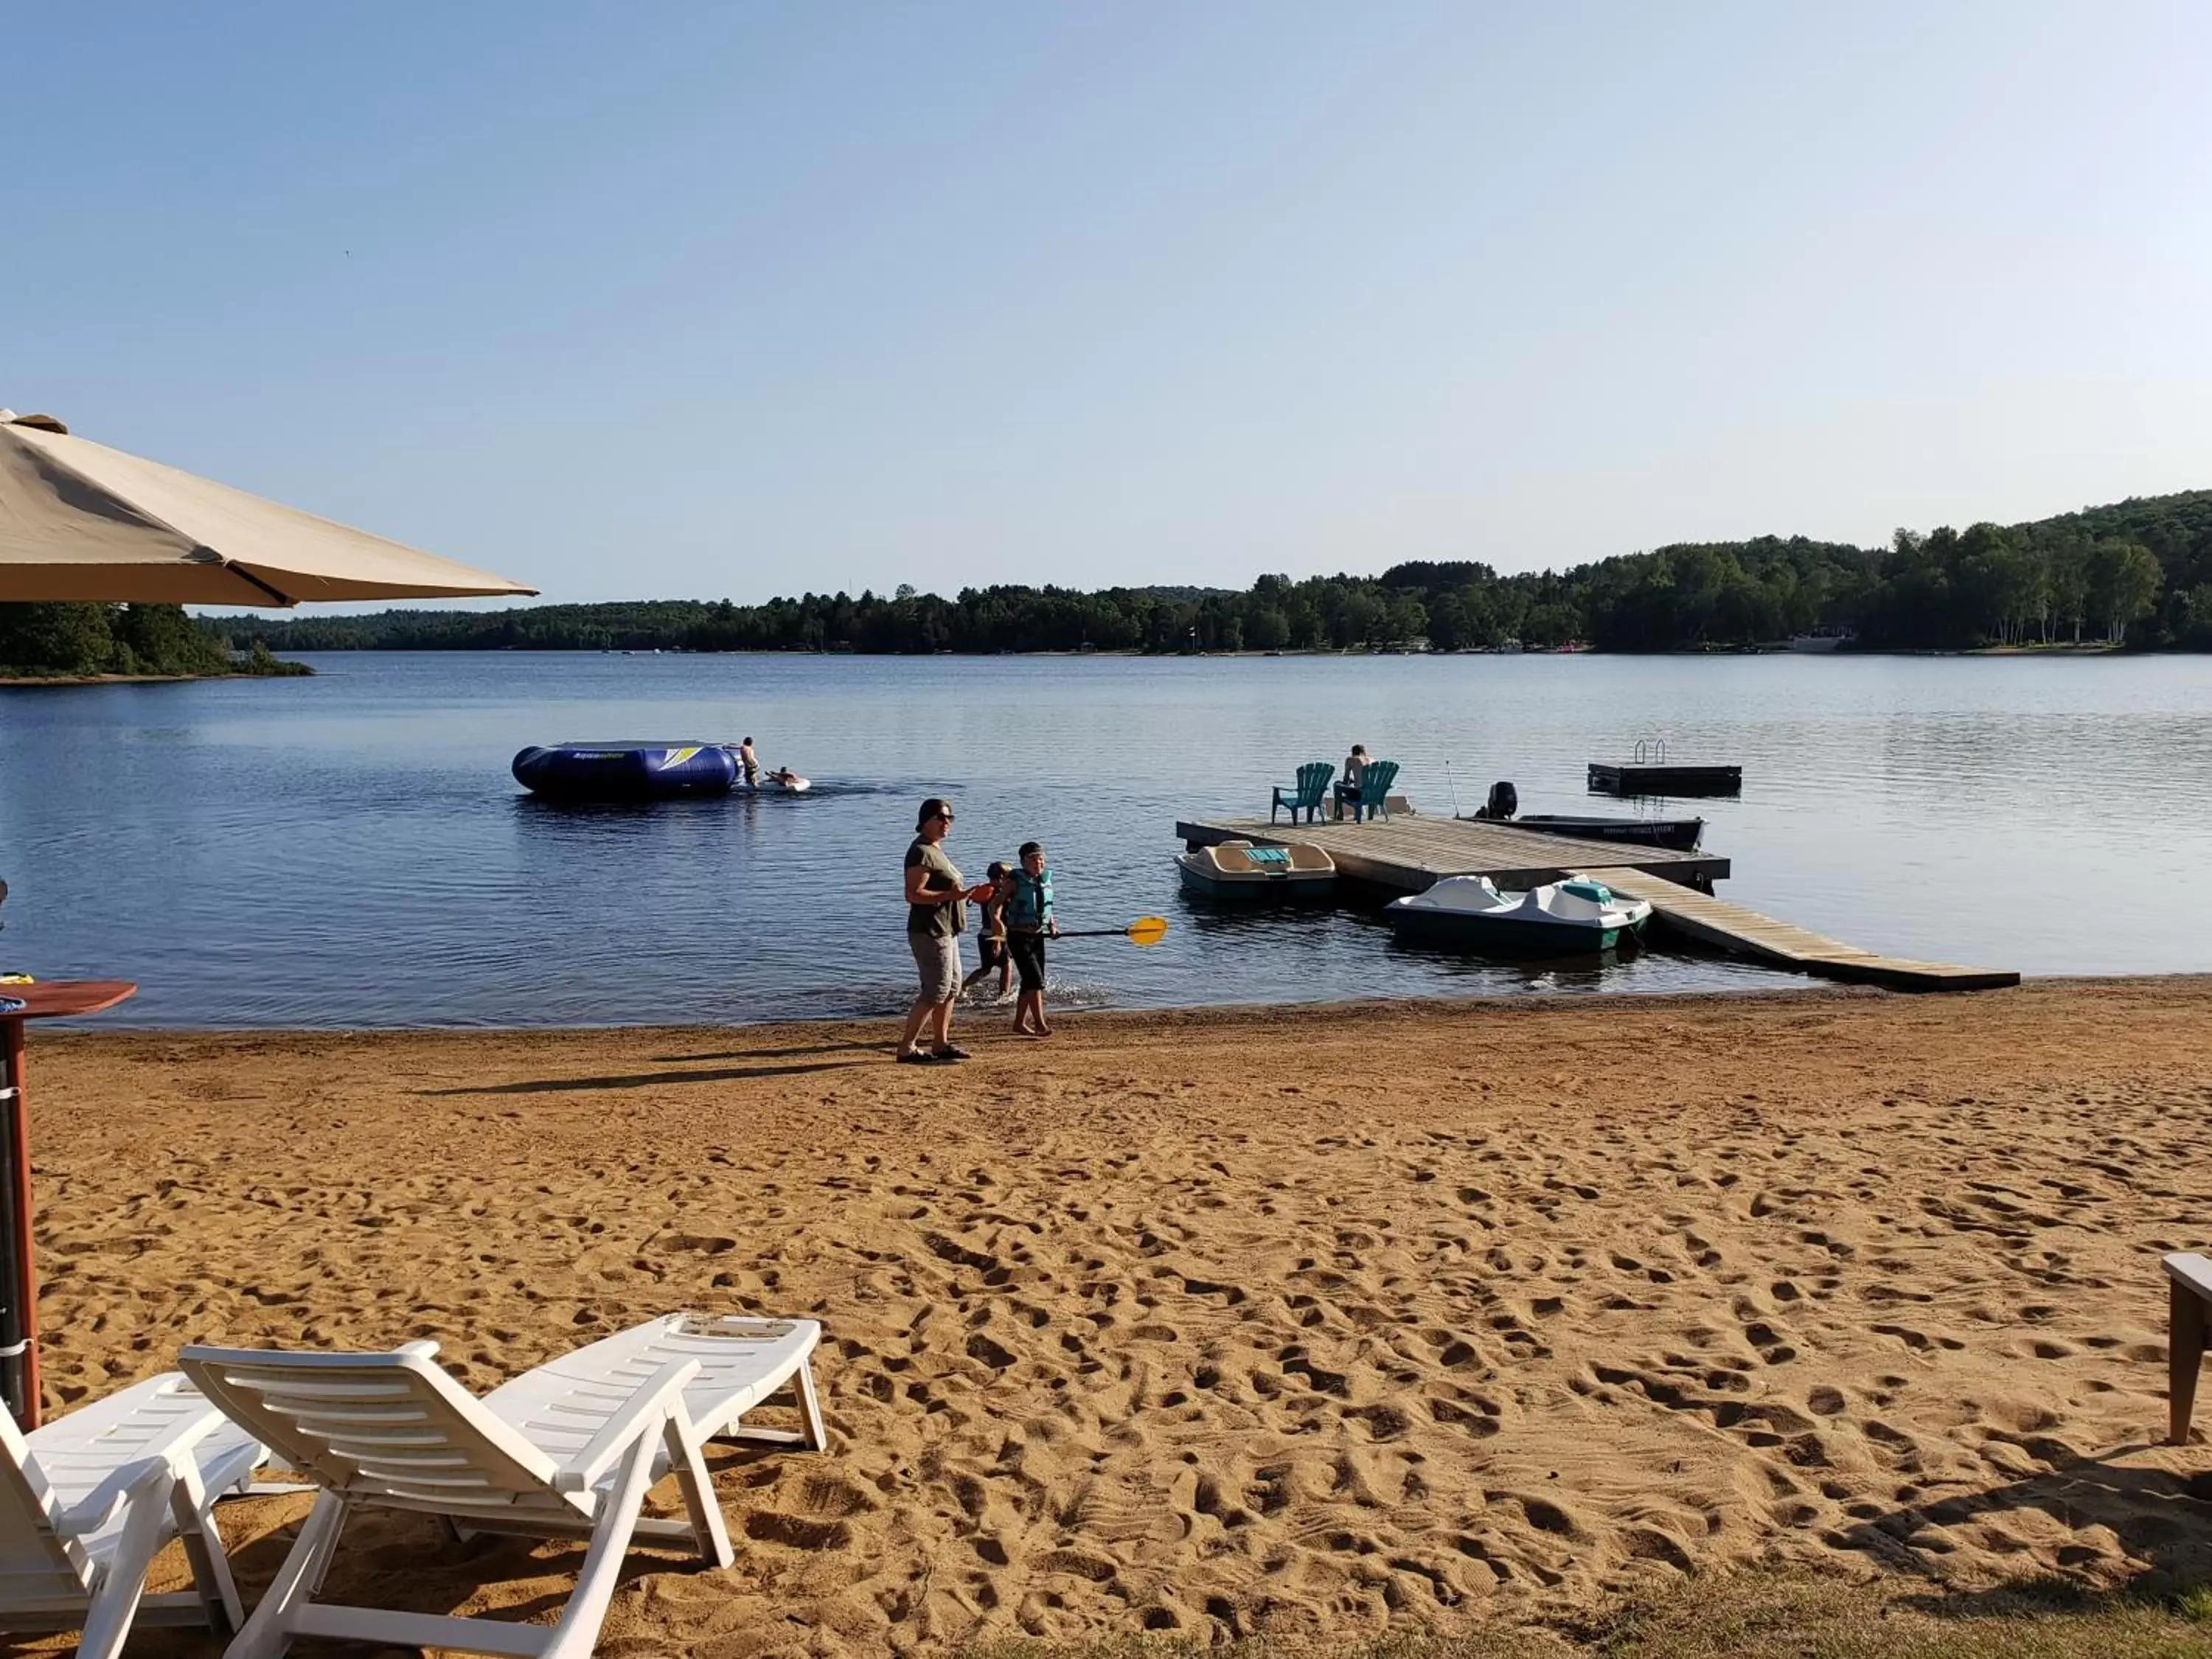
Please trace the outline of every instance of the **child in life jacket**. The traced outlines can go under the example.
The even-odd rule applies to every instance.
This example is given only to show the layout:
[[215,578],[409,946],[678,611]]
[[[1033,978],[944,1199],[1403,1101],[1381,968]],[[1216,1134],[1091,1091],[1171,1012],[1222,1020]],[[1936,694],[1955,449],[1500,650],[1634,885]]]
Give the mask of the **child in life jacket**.
[[979,965],[963,982],[960,993],[963,995],[995,969],[1000,978],[994,1000],[1004,1001],[1012,986],[1012,963],[1008,954],[1006,915],[1012,873],[1011,867],[1003,861],[994,861],[988,867],[988,875],[994,895],[980,907]]
[[1020,847],[1018,867],[1010,873],[1006,907],[1007,951],[1020,980],[1012,1030],[1018,1035],[1042,1037],[1052,1034],[1044,1016],[1046,939],[1057,936],[1052,881],[1042,845],[1032,841]]

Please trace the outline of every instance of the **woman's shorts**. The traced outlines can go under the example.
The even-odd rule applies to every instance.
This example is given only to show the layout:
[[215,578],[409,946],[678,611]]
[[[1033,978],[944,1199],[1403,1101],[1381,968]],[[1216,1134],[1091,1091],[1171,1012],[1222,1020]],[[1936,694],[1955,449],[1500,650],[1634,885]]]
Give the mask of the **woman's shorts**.
[[1019,989],[1024,993],[1044,991],[1046,977],[1045,959],[1046,936],[1041,933],[1014,932],[1008,935],[1007,949],[1019,977]]
[[942,937],[910,932],[909,943],[919,974],[921,1001],[949,1002],[957,995],[962,976],[958,936]]

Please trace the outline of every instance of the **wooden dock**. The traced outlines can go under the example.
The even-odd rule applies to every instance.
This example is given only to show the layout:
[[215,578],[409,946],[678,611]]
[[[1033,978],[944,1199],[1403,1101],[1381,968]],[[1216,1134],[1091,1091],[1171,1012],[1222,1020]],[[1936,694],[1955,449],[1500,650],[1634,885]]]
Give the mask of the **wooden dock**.
[[1727,952],[1830,978],[1903,990],[1972,990],[2008,988],[2021,982],[2019,972],[1972,968],[1888,957],[1868,951],[1770,918],[1737,904],[1632,869],[1613,867],[1588,872],[1616,890],[1652,902],[1656,918],[1674,931]]
[[1729,860],[1708,854],[1587,841],[1519,829],[1501,822],[1427,817],[1402,811],[1388,819],[1360,823],[1332,821],[1299,825],[1237,819],[1177,821],[1175,833],[1192,848],[1237,839],[1262,843],[1294,841],[1325,848],[1346,878],[1400,893],[1420,892],[1447,875],[1486,875],[1502,886],[1526,888],[1577,872],[1618,868],[1650,872],[1668,881],[1704,886],[1729,875]]
[[1261,844],[1293,841],[1328,849],[1343,877],[1396,893],[1420,892],[1447,875],[1486,875],[1502,888],[1522,889],[1575,873],[1592,875],[1620,892],[1652,902],[1656,924],[1729,954],[1815,975],[1901,990],[1975,990],[2016,986],[2019,973],[1896,958],[1868,951],[1778,921],[1711,895],[1711,884],[1730,874],[1727,858],[1550,836],[1497,822],[1423,817],[1408,811],[1383,821],[1294,825],[1255,819],[1178,820],[1176,835],[1193,848],[1237,839]]

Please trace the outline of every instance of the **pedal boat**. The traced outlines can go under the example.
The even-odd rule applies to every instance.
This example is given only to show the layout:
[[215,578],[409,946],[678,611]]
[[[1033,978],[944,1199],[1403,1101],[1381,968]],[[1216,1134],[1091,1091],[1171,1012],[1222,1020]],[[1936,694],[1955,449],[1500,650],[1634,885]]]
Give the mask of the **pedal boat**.
[[1228,901],[1325,898],[1333,893],[1338,875],[1332,857],[1321,847],[1302,843],[1261,845],[1234,840],[1186,851],[1177,860],[1184,888],[1205,897]]
[[1623,936],[1640,934],[1653,910],[1650,902],[1615,894],[1602,883],[1580,875],[1521,892],[1500,891],[1487,877],[1462,876],[1443,878],[1422,893],[1395,899],[1386,907],[1386,915],[1401,939],[1505,957],[1595,953],[1616,946]]

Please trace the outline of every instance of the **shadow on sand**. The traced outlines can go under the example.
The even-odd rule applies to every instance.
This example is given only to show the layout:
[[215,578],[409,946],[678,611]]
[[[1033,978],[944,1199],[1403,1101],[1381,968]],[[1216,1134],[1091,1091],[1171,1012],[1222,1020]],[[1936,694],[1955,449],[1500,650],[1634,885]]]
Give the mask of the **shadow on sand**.
[[885,1051],[885,1042],[854,1041],[781,1048],[759,1048],[709,1053],[653,1055],[657,1063],[673,1064],[726,1060],[783,1059],[842,1053],[880,1053]]
[[[2212,1580],[2212,1473],[2187,1475],[2117,1461],[2152,1449],[2147,1444],[2124,1445],[2101,1455],[2081,1456],[2060,1443],[2024,1435],[2014,1443],[2052,1468],[2006,1484],[1918,1503],[1899,1504],[1832,1534],[1831,1543],[1863,1552],[1886,1567],[1942,1581],[1953,1546],[1944,1531],[1968,1525],[2002,1530],[2027,1559],[2031,1541],[2047,1541],[2056,1528],[2078,1535],[2055,1552],[2061,1577],[2030,1577],[1978,1591],[1950,1590],[1907,1600],[1906,1604],[1945,1618],[2021,1612],[2023,1596],[2040,1605],[2083,1609],[2123,1598],[2137,1601],[2170,1596]],[[2098,1529],[2110,1533],[2112,1544],[2099,1540]]]
[[416,1091],[416,1095],[430,1097],[524,1095],[647,1087],[665,1085],[727,1082],[848,1069],[866,1062],[856,1060],[768,1066],[729,1067],[702,1071],[665,1071],[603,1077],[536,1079],[504,1084]]

